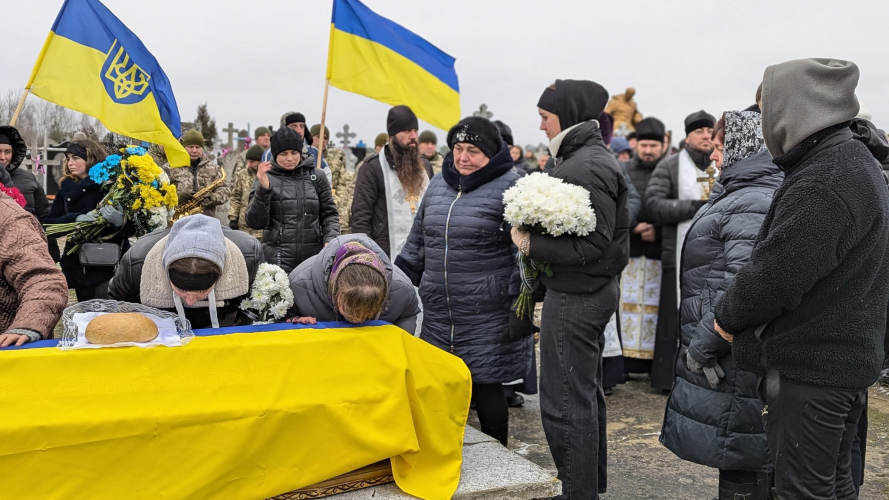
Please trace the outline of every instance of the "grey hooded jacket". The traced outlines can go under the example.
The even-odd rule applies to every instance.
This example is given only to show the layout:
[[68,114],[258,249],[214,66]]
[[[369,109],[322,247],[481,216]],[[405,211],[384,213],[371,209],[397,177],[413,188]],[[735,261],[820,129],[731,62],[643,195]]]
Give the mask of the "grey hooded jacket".
[[356,241],[374,252],[385,264],[388,272],[389,294],[379,319],[393,324],[413,335],[416,331],[417,317],[420,312],[418,295],[410,280],[401,270],[394,266],[381,247],[364,234],[353,234],[337,237],[317,255],[304,261],[290,273],[290,286],[294,296],[294,305],[288,313],[289,317],[313,317],[322,322],[330,322],[342,320],[328,294],[328,280],[334,259],[341,245],[347,242]]
[[862,390],[877,381],[883,361],[889,291],[889,196],[879,163],[863,143],[854,139],[848,123],[860,110],[854,94],[859,72],[853,63],[831,60],[809,60],[784,63],[768,69],[763,84],[763,135],[776,164],[785,171],[785,183],[774,193],[773,202],[760,230],[749,263],[739,272],[713,311],[720,326],[734,337],[732,352],[738,367],[764,375],[770,373],[795,382],[830,388]]
[[713,195],[694,220],[687,234],[681,259],[680,352],[689,349],[689,355],[705,366],[720,365],[726,375],[714,390],[704,375],[691,372],[681,356],[676,363],[676,379],[668,401],[660,441],[681,459],[724,470],[753,470],[766,472],[771,470],[766,437],[761,418],[762,404],[758,397],[756,375],[736,367],[731,355],[732,346],[714,331],[713,309],[738,272],[749,260],[755,239],[771,203],[773,194],[783,181],[784,175],[773,163],[762,139],[759,112],[727,112],[724,167]]

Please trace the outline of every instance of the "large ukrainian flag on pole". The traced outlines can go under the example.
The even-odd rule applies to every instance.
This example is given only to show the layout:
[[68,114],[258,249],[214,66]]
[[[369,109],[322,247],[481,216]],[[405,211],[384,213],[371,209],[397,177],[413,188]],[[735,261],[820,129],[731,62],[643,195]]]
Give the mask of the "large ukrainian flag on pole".
[[57,104],[98,118],[110,131],[164,146],[171,166],[189,165],[189,157],[177,139],[181,134],[180,117],[170,83],[157,61],[137,37],[98,0],[65,0],[38,58],[26,88],[35,95]]
[[340,89],[356,93],[393,105],[407,105],[423,120],[446,131],[461,119],[458,78],[454,67],[455,59],[404,27],[375,13],[358,0],[334,0],[327,75],[330,84]]

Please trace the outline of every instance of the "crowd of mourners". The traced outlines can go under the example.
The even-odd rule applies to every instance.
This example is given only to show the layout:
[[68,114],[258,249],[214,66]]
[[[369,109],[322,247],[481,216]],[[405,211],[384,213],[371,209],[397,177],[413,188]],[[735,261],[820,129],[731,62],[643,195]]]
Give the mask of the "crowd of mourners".
[[[198,202],[202,213],[178,219],[170,228],[135,239],[121,210],[99,204],[107,189],[90,178],[89,169],[110,155],[105,145],[83,138],[68,142],[60,187],[51,203],[35,175],[21,167],[29,149],[15,127],[0,127],[0,348],[51,338],[72,289],[78,300],[107,299],[137,303],[179,314],[195,328],[231,326],[243,319],[240,303],[249,294],[260,263],[275,264],[288,273],[295,300],[286,320],[294,323],[386,321],[464,360],[472,375],[472,401],[483,431],[507,445],[510,406],[539,391],[542,422],[566,499],[597,498],[607,487],[606,397],[632,373],[648,373],[653,386],[669,393],[660,441],[680,458],[720,470],[718,499],[854,499],[864,478],[868,389],[880,378],[889,346],[886,334],[889,299],[889,141],[864,114],[855,94],[860,71],[854,63],[834,59],[805,59],[769,66],[750,101],[717,116],[697,110],[685,119],[685,138],[675,151],[662,121],[636,113],[631,92],[615,97],[593,81],[559,80],[545,89],[536,104],[542,130],[550,141],[547,155],[536,157],[515,144],[509,126],[480,117],[466,117],[447,133],[448,154],[439,154],[434,133],[418,134],[418,117],[407,106],[392,107],[373,153],[349,172],[341,148],[315,149],[330,140],[326,127],[307,128],[303,113],[286,113],[276,131],[264,126],[255,131],[255,145],[239,155],[230,179],[205,153],[201,132],[189,130],[180,138],[192,162],[171,168],[159,147],[149,151],[176,186],[180,205]],[[504,222],[504,192],[530,173],[542,173],[585,188],[598,221],[588,236],[535,234]],[[45,234],[42,225],[89,221],[100,217],[110,224],[100,236],[121,249],[117,266],[92,266]],[[514,312],[521,283],[517,254],[551,265],[532,297],[543,306],[539,322]],[[215,216],[230,201],[227,226]]]

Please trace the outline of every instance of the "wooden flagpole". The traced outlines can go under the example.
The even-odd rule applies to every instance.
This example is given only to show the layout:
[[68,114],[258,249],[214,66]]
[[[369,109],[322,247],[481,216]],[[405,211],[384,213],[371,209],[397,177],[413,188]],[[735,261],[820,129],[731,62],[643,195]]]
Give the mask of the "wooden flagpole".
[[325,144],[325,128],[329,88],[330,84],[330,80],[326,78],[325,83],[323,96],[320,131],[319,134],[320,140],[317,148],[318,152],[318,157],[316,160],[316,168],[321,169],[322,167],[322,160]]
[[19,102],[9,123],[9,126],[14,127],[20,115],[27,97],[30,92],[30,87],[27,87],[23,92],[22,96]]
[[[324,88],[322,105],[321,122],[319,135],[321,139],[318,148],[318,157],[316,160],[316,168],[322,169],[322,160],[325,143],[325,137],[326,117],[331,75],[332,46],[335,27],[332,22],[330,29],[328,47],[328,54]],[[331,16],[335,18],[336,0],[333,0],[332,11],[334,15]],[[331,185],[332,192],[335,188]]]

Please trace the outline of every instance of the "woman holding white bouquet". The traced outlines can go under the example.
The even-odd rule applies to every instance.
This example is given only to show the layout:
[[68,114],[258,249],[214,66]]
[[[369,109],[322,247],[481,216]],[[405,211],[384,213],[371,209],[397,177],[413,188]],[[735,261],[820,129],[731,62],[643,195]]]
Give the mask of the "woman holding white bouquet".
[[526,336],[513,341],[510,332],[512,297],[509,292],[510,282],[518,277],[515,262],[516,249],[510,241],[509,228],[504,221],[503,193],[520,178],[512,170],[514,163],[496,125],[481,117],[471,117],[463,120],[450,130],[446,140],[452,151],[444,160],[441,174],[433,178],[419,206],[411,232],[396,264],[418,287],[423,306],[422,339],[461,358],[468,366],[473,378],[473,395],[482,431],[506,445],[508,436],[508,407],[502,384],[521,380],[529,370],[533,336]]
[[[173,312],[190,321],[192,328],[223,327],[245,322],[241,306],[244,300],[250,297],[255,278],[264,259],[259,241],[247,233],[222,227],[218,219],[200,214],[182,218],[174,223],[171,229],[150,234],[140,239],[123,257],[110,284],[109,291],[113,299],[141,304]],[[284,317],[287,306],[280,313],[280,318]],[[286,274],[282,280],[286,289]]]
[[516,228],[512,230],[513,242],[528,259],[548,266],[551,275],[541,271],[539,278],[547,290],[543,308],[541,330],[541,410],[543,426],[563,487],[563,494],[557,498],[593,499],[606,490],[606,426],[605,399],[601,382],[605,327],[618,307],[619,277],[628,260],[629,236],[628,188],[620,166],[603,141],[596,118],[602,113],[609,97],[607,91],[597,83],[586,81],[558,80],[545,90],[538,103],[541,125],[551,142],[549,148],[555,161],[552,177],[586,189],[595,218],[594,230],[566,233],[556,236]]

